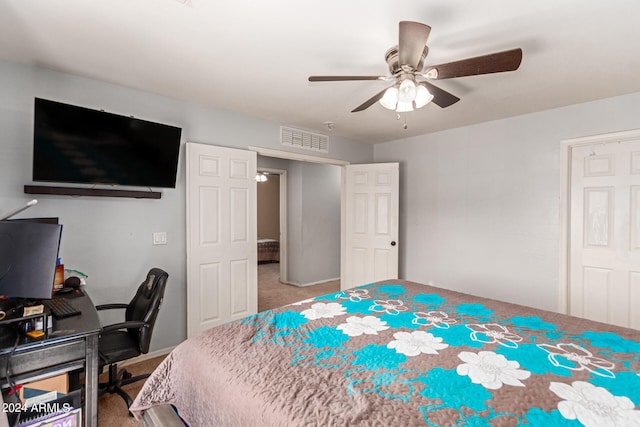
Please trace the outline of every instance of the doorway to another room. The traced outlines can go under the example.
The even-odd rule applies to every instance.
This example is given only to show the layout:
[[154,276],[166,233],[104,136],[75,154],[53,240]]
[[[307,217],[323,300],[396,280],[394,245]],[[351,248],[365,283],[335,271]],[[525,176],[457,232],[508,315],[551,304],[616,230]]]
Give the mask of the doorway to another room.
[[258,269],[258,311],[263,311],[340,290],[340,222],[341,168],[337,166],[258,156],[257,195]]
[[[186,146],[187,266],[187,333],[189,337],[215,326],[242,318],[258,312],[257,212],[257,187],[254,174],[262,167],[277,167],[263,164],[257,167],[257,154],[272,159],[292,159],[287,188],[287,238],[281,229],[280,265],[286,261],[286,283],[300,286],[301,291],[292,286],[286,294],[294,296],[294,301],[309,298],[305,288],[336,280],[341,288],[348,289],[358,285],[397,277],[399,163],[351,165],[346,161],[285,152],[256,147],[244,150],[199,143],[188,142]],[[337,165],[334,178],[324,176],[313,165]],[[339,195],[339,200],[328,202],[328,193]],[[286,242],[288,256],[283,260],[282,247]],[[333,204],[337,207],[330,214],[323,211]],[[329,182],[341,183],[337,192]],[[335,273],[325,273],[329,266],[335,266]],[[280,306],[293,301],[279,301]]]

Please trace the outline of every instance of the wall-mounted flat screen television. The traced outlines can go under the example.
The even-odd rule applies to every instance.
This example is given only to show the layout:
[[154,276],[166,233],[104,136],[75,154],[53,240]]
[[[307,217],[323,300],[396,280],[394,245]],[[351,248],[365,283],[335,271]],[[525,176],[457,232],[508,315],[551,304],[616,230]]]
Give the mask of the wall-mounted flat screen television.
[[41,182],[88,184],[102,184],[145,187],[175,188],[181,133],[181,128],[39,98],[35,98],[33,161],[33,180]]

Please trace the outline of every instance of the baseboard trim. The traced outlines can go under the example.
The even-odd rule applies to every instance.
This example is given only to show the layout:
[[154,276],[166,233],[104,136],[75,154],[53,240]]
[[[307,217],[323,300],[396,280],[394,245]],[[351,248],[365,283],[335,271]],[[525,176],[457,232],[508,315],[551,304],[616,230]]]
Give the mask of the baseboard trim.
[[315,282],[308,283],[302,284],[295,282],[288,281],[286,282],[281,281],[281,283],[286,283],[284,284],[300,287],[306,287],[323,284],[334,281],[336,281],[340,280],[340,276],[335,278],[327,279]]
[[161,356],[169,354],[176,346],[166,348],[147,353],[118,363],[119,366],[122,367],[138,363],[155,358]]

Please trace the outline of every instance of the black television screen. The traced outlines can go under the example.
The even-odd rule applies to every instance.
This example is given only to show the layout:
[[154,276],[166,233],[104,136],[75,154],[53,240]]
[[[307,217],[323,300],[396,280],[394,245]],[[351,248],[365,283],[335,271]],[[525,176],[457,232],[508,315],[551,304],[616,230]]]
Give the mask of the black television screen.
[[47,299],[52,297],[54,278],[62,230],[62,225],[24,221],[0,221],[0,295],[17,298],[38,299]]
[[104,184],[128,186],[175,188],[181,133],[181,128],[43,99],[35,98],[33,161],[33,181],[90,184]]

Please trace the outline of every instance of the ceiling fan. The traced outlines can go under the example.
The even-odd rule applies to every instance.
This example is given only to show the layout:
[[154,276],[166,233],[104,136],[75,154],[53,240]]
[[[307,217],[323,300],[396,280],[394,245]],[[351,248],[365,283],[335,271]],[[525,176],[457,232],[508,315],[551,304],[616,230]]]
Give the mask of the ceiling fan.
[[442,108],[448,107],[459,101],[458,97],[434,85],[430,81],[485,74],[513,71],[519,68],[522,58],[522,50],[518,48],[442,64],[424,67],[424,61],[428,53],[427,41],[432,27],[421,23],[403,20],[399,24],[399,43],[388,50],[385,55],[391,76],[310,76],[308,80],[312,82],[369,80],[393,81],[392,85],[386,88],[355,108],[352,112],[363,111],[379,101],[384,107],[400,113],[410,111],[432,102]]

